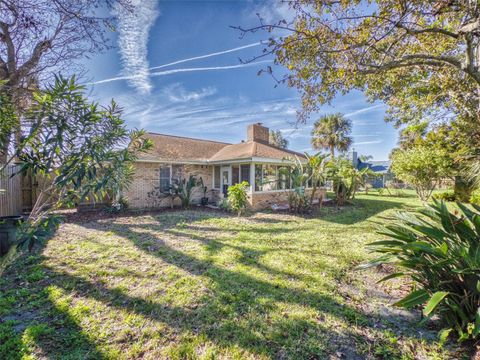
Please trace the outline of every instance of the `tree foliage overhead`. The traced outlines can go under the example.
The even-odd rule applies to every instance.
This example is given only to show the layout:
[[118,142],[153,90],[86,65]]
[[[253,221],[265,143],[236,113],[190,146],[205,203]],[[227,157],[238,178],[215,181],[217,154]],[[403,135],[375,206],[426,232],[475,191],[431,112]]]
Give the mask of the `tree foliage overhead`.
[[353,141],[350,135],[352,128],[352,122],[339,113],[323,116],[315,122],[311,133],[312,137],[311,142],[314,149],[325,149],[330,151],[331,160],[333,159],[335,154],[335,149],[344,152],[348,150]]
[[261,18],[261,24],[253,28],[237,28],[245,34],[260,30],[271,32],[281,29],[285,36],[272,36],[266,50],[261,56],[275,55],[277,62],[291,71],[281,80],[301,90],[303,109],[299,119],[304,120],[310,113],[319,110],[320,105],[332,100],[338,93],[343,94],[355,88],[365,92],[370,100],[381,100],[389,104],[387,119],[400,123],[414,120],[452,116],[459,116],[465,119],[478,119],[480,75],[479,65],[480,61],[479,41],[480,37],[480,6],[476,1],[462,0],[445,1],[411,0],[400,1],[396,0],[374,1],[347,0],[341,1],[319,0],[313,1],[301,0],[292,4],[296,16],[291,24],[284,20],[273,24],[265,24]]
[[112,16],[108,15],[109,9],[115,3],[119,3],[123,6],[129,6],[129,0],[0,0],[0,81],[7,81],[4,85],[12,90],[15,96],[20,96],[19,91],[31,92],[43,79],[51,80],[53,72],[60,72],[71,74],[79,71],[77,60],[106,49],[110,46],[107,40],[106,29],[114,29]]

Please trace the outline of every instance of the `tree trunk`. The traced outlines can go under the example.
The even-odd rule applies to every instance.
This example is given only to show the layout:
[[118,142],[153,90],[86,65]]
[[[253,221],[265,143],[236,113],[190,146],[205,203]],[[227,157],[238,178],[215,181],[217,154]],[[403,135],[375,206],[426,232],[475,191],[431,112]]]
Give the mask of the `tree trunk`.
[[9,143],[10,143],[8,139],[6,142],[5,140],[5,144],[2,144],[2,148],[0,148],[0,165],[2,164],[6,164],[8,159],[8,153]]
[[335,159],[334,158],[334,151],[335,147],[332,145],[330,146],[330,150],[331,160]]

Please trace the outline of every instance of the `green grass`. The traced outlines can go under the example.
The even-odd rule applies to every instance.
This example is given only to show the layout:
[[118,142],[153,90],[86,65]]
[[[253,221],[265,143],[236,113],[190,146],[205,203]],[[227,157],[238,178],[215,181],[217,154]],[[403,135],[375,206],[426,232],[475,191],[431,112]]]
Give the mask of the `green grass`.
[[389,305],[404,292],[407,285],[399,281],[381,286],[374,283],[385,274],[380,271],[356,272],[354,267],[370,257],[363,245],[378,238],[374,231],[376,224],[389,221],[396,210],[413,208],[421,205],[410,193],[402,198],[360,194],[354,204],[342,209],[324,208],[317,214],[305,217],[262,212],[242,219],[217,212],[183,211],[112,218],[77,224],[63,224],[56,235],[36,254],[22,257],[6,271],[0,281],[0,359],[38,358],[81,359],[269,359],[376,358],[380,359],[451,358],[456,348],[440,346],[435,336],[439,324],[418,325],[419,314],[397,310]]

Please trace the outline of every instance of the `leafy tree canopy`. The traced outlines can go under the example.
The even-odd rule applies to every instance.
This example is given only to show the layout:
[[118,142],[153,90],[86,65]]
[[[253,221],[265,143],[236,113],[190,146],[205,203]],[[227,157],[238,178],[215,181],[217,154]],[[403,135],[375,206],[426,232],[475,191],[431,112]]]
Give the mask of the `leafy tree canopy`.
[[40,227],[53,211],[66,206],[72,206],[88,197],[100,198],[117,194],[129,185],[133,174],[133,164],[139,153],[151,148],[151,142],[142,138],[143,131],[127,130],[121,117],[121,110],[113,100],[109,106],[103,107],[87,99],[84,94],[84,88],[76,84],[74,77],[69,80],[58,77],[54,84],[41,91],[34,92],[32,105],[25,115],[32,125],[23,136],[14,156],[22,165],[20,172],[31,174],[38,181],[37,198],[27,222],[34,236],[36,228]]
[[417,194],[422,201],[426,201],[434,190],[438,181],[447,174],[450,164],[450,158],[446,150],[441,150],[425,146],[416,146],[405,150],[399,149],[392,154],[392,163],[391,168],[396,177],[414,187]]
[[[244,34],[261,30],[274,33],[261,56],[274,55],[277,63],[289,69],[290,73],[278,80],[301,90],[303,110],[300,114],[300,120],[304,120],[311,113],[319,110],[320,105],[331,101],[338,93],[342,94],[354,89],[362,90],[371,101],[381,100],[388,104],[387,119],[399,123],[431,119],[459,117],[468,120],[478,120],[480,73],[479,67],[480,9],[476,1],[459,0],[449,1],[408,0],[363,1],[353,0],[335,1],[319,0],[313,1],[302,0],[293,3],[294,19],[291,23],[284,20],[268,25],[262,18],[259,26],[251,28],[236,27]],[[276,36],[279,29],[283,32],[284,36]]]

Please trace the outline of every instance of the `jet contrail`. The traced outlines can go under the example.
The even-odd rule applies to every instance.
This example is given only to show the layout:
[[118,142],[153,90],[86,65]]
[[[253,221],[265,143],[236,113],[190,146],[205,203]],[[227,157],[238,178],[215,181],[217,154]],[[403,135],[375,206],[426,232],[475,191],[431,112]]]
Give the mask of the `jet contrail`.
[[[149,76],[154,77],[167,75],[184,72],[210,71],[211,70],[224,70],[240,68],[246,67],[253,66],[258,64],[269,63],[273,62],[273,60],[265,60],[256,62],[234,65],[221,66],[209,67],[184,68],[168,70],[157,72],[149,73]],[[142,75],[128,75],[126,76],[122,76],[101,80],[94,82],[88,84],[100,84],[107,83],[120,80],[132,80]]]
[[258,42],[250,44],[222,51],[194,57],[181,60],[158,66],[152,67],[148,70],[153,70],[162,68],[182,63],[211,57],[238,51],[248,48],[262,45],[262,42]]

